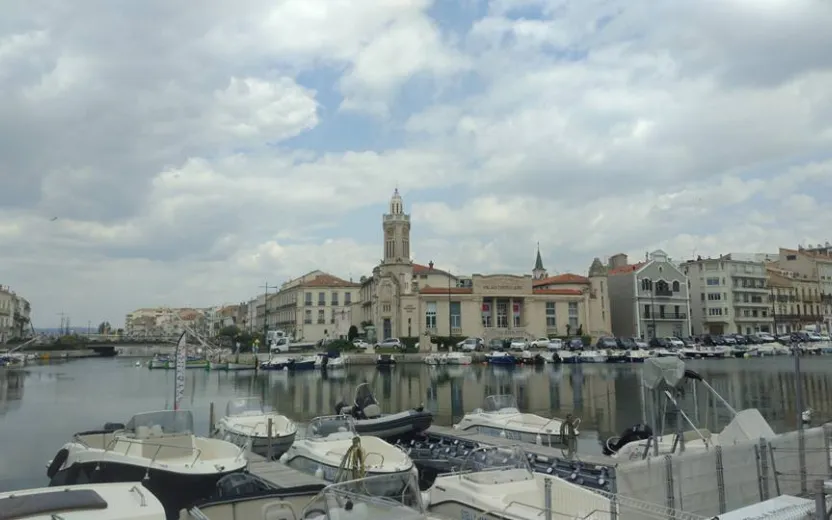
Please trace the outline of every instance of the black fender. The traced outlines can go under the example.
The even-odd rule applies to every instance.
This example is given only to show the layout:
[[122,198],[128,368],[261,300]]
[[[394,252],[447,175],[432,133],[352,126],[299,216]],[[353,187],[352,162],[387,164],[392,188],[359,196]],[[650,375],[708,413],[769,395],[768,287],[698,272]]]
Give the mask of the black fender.
[[67,460],[69,453],[69,449],[64,448],[59,450],[51,462],[47,470],[47,477],[51,479],[56,475],[59,470]]

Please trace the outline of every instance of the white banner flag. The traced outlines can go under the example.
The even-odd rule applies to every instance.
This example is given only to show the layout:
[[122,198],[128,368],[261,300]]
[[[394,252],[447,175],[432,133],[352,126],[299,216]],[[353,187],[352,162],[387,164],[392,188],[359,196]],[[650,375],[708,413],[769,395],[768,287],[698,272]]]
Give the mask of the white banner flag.
[[175,386],[174,409],[179,411],[180,403],[184,395],[185,387],[186,368],[187,360],[187,342],[188,332],[183,332],[177,344],[175,355]]

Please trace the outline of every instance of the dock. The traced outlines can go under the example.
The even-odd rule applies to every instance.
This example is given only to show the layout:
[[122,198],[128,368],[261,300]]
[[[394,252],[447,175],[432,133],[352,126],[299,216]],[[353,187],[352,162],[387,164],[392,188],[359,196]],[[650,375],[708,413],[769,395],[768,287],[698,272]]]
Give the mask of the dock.
[[249,461],[248,468],[248,472],[253,475],[258,477],[279,489],[303,487],[309,487],[310,491],[322,490],[327,484],[324,480],[292,468],[278,461],[270,461],[259,455],[252,453],[248,453],[247,457]]

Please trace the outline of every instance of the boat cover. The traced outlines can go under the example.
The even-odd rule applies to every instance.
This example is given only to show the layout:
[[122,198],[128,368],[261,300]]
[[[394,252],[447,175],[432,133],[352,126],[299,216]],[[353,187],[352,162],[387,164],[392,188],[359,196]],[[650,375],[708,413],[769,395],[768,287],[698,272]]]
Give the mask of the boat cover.
[[21,495],[13,495],[7,498],[0,499],[0,520],[12,520],[36,516],[55,515],[62,513],[68,513],[76,511],[107,509],[108,504],[96,491],[89,489],[84,490],[60,490]]

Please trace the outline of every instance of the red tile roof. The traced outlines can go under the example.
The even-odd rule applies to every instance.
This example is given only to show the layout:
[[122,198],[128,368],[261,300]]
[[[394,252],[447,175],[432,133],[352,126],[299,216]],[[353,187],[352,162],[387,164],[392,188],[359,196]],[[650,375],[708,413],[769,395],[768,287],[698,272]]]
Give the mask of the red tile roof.
[[301,283],[296,287],[306,287],[304,288],[313,287],[360,287],[360,284],[351,282],[328,274],[322,274],[311,280]]
[[420,294],[433,295],[438,295],[445,294],[443,295],[454,294],[472,294],[473,290],[472,288],[451,287],[452,288],[433,287],[427,286],[419,290]]
[[533,290],[533,294],[548,295],[580,295],[584,294],[582,290],[578,289],[542,289],[535,288]]
[[538,280],[533,281],[533,286],[537,287],[549,285],[578,284],[589,284],[590,282],[587,277],[570,273],[567,273],[559,275],[553,276]]
[[631,264],[614,268],[608,272],[609,275],[613,275],[624,274],[636,271],[642,268],[648,262],[642,262],[635,264]]
[[427,274],[432,273],[445,274],[451,276],[447,271],[424,265],[415,263],[412,263],[413,274]]

